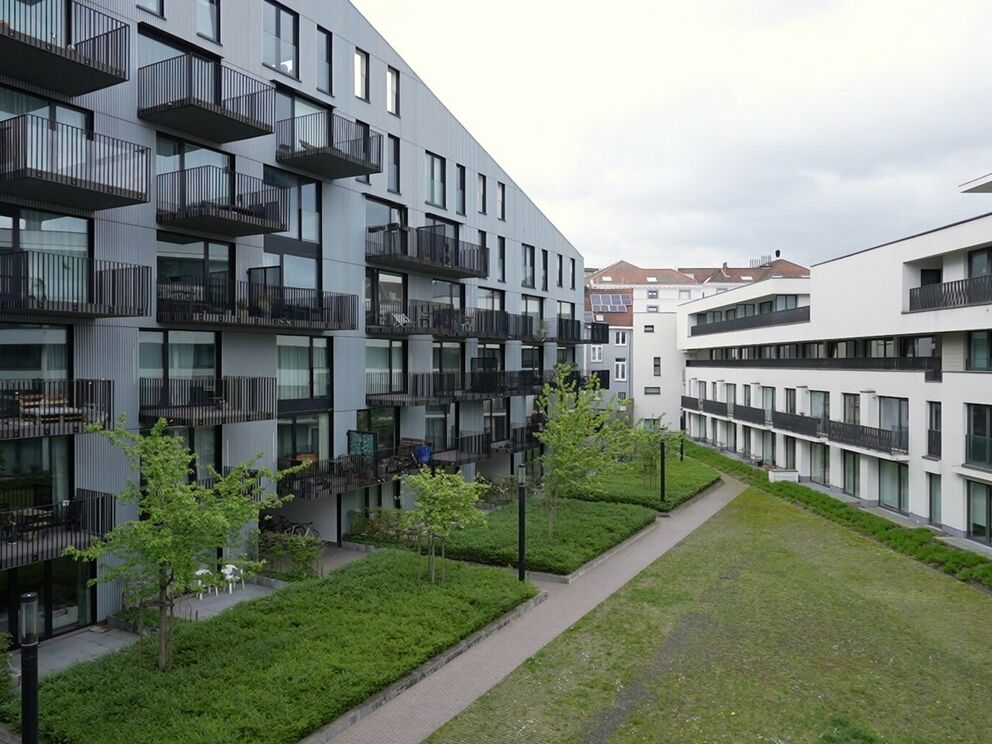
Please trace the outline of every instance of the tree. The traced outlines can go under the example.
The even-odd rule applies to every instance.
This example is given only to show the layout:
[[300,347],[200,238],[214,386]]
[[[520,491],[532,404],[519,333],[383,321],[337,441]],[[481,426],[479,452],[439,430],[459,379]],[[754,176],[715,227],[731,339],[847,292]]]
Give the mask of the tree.
[[[68,547],[66,554],[80,561],[112,557],[94,583],[124,582],[131,601],[158,607],[158,669],[168,669],[172,651],[170,618],[173,613],[175,598],[200,586],[197,570],[215,563],[218,546],[241,547],[257,532],[245,528],[259,517],[260,510],[277,507],[289,499],[275,496],[273,485],[299,468],[277,472],[256,468],[257,457],[222,474],[210,467],[211,487],[192,482],[195,460],[182,438],[167,433],[165,419],[160,419],[146,435],[125,431],[123,418],[116,429],[106,430],[97,425],[90,429],[121,450],[140,479],[130,480],[118,499],[135,506],[141,518],[116,525],[108,534],[84,550]],[[260,562],[232,557],[226,560],[250,575],[262,568]]]
[[452,532],[486,523],[484,515],[477,507],[478,502],[483,498],[490,486],[483,481],[467,482],[461,472],[450,473],[440,469],[433,473],[427,468],[422,468],[418,473],[405,476],[404,481],[416,493],[416,507],[405,515],[412,530],[427,540],[428,570],[431,583],[435,583],[437,551],[440,547],[442,563],[442,582],[444,577],[444,543]]
[[643,475],[650,480],[651,485],[657,485],[660,455],[660,444],[664,436],[663,429],[650,428],[641,423],[630,430],[631,451],[636,461],[640,465]]
[[595,475],[609,470],[629,442],[624,430],[628,428],[619,415],[619,407],[615,396],[604,399],[598,377],[593,375],[581,386],[573,367],[560,365],[553,385],[546,382],[538,403],[545,416],[544,428],[535,435],[544,447],[542,458],[543,485],[548,517],[548,537],[554,539],[554,517],[560,505],[560,499],[587,493],[602,492]]

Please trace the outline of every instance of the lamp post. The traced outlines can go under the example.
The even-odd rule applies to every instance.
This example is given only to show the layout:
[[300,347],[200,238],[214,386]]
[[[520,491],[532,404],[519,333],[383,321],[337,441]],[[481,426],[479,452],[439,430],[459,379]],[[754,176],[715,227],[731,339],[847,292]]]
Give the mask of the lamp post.
[[19,636],[21,651],[22,693],[21,698],[22,744],[37,744],[38,738],[38,597],[36,592],[23,593],[20,599]]
[[666,496],[666,464],[665,460],[666,456],[666,447],[664,437],[660,438],[660,458],[659,462],[660,472],[660,502],[664,504]]
[[526,575],[526,524],[525,520],[526,514],[526,471],[524,467],[518,467],[517,475],[518,477],[518,578],[521,582],[525,581]]

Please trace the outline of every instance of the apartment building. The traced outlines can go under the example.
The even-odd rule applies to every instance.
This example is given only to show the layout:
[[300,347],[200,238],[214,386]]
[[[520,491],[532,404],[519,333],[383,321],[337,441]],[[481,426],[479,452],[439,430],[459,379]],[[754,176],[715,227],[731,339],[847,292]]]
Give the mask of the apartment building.
[[687,355],[682,407],[690,436],[770,466],[797,471],[798,477],[839,496],[881,506],[912,519],[987,545],[992,541],[989,518],[992,506],[992,388],[989,384],[992,289],[992,216],[981,216],[813,266],[809,279],[771,279],[679,306],[677,317],[679,345]]
[[313,523],[326,540],[340,539],[352,510],[406,503],[396,479],[410,468],[412,446],[427,442],[435,464],[498,477],[534,457],[536,442],[528,419],[538,387],[557,361],[572,361],[591,329],[581,321],[583,258],[368,22],[346,0],[238,0],[0,0],[0,554],[0,630],[16,634],[16,599],[22,591],[39,591],[46,638],[101,619],[119,607],[119,587],[86,587],[96,568],[60,558],[66,544],[84,545],[119,521],[135,517],[113,498],[133,475],[123,458],[85,428],[126,416],[126,427],[139,431],[163,416],[196,454],[198,480],[257,455],[268,468],[308,461],[311,469],[284,485],[297,498],[284,508],[286,518]]
[[776,256],[753,261],[749,268],[723,266],[715,268],[642,268],[625,261],[619,261],[609,267],[589,273],[586,278],[586,315],[590,321],[608,324],[608,341],[588,347],[587,367],[591,370],[601,370],[610,376],[611,393],[630,401],[632,420],[674,429],[680,426],[680,404],[685,356],[677,345],[676,312],[680,304],[772,277],[808,277],[808,269]]

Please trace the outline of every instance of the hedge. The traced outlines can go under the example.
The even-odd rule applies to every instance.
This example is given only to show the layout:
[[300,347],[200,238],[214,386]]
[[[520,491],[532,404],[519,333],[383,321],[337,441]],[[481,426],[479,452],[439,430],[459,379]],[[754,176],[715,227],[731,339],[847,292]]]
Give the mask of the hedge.
[[792,502],[835,522],[843,524],[860,533],[870,537],[899,552],[928,564],[962,581],[975,583],[992,590],[992,560],[972,552],[960,549],[937,540],[932,530],[925,528],[906,528],[879,516],[851,506],[828,495],[796,483],[772,483],[768,481],[767,472],[721,454],[714,450],[686,441],[687,454],[759,489]]

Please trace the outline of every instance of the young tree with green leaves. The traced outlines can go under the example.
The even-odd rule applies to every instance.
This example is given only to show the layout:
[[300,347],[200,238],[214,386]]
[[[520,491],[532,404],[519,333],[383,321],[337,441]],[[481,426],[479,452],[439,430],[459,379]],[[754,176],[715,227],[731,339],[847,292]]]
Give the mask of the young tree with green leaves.
[[436,575],[437,552],[441,549],[441,569],[443,582],[444,560],[443,553],[445,540],[455,531],[478,525],[485,525],[485,516],[477,506],[491,486],[483,481],[467,482],[461,472],[448,472],[441,470],[432,473],[429,468],[422,468],[418,473],[404,476],[404,483],[412,489],[416,497],[416,508],[406,513],[406,519],[412,532],[423,536],[427,543],[428,571],[431,583],[435,583]]
[[[261,510],[277,507],[289,499],[275,496],[274,484],[300,468],[276,472],[256,467],[257,459],[234,467],[226,476],[210,468],[213,484],[209,487],[193,482],[195,459],[182,438],[168,434],[165,419],[160,419],[146,435],[125,430],[123,419],[117,429],[106,430],[96,426],[91,429],[123,452],[132,468],[141,478],[130,480],[118,499],[136,506],[140,519],[122,522],[86,549],[68,548],[66,554],[78,560],[115,559],[105,564],[97,583],[124,581],[130,601],[158,607],[158,669],[168,669],[172,653],[170,622],[176,597],[200,587],[203,581],[196,571],[216,563],[217,546],[242,547],[258,532],[245,529],[258,518]],[[259,571],[261,562],[235,558],[227,560],[249,575]]]
[[562,499],[580,494],[602,492],[595,476],[610,469],[617,457],[629,447],[628,426],[618,414],[620,409],[615,395],[605,399],[597,375],[590,376],[584,386],[580,386],[573,367],[560,364],[553,385],[546,382],[538,403],[545,415],[544,428],[535,435],[544,447],[542,458],[543,489],[548,515],[548,539],[554,539],[554,518]]

